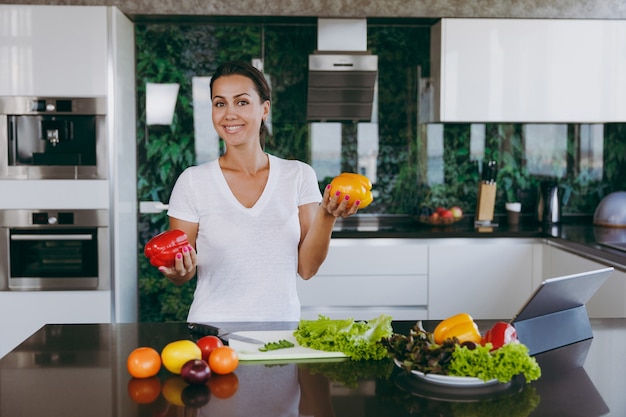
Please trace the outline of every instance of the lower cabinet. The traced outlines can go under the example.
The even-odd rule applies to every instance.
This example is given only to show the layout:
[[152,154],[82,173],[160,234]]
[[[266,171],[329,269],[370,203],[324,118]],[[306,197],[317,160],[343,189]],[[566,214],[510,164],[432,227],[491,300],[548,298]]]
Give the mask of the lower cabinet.
[[328,256],[317,275],[308,280],[298,280],[298,292],[302,307],[302,319],[315,319],[321,314],[334,318],[352,318],[356,320],[369,320],[385,312],[398,320],[427,319],[428,291],[428,247],[416,239],[397,239],[378,238],[374,239],[333,239]]
[[[315,319],[321,314],[334,318],[353,318],[357,320],[368,320],[383,313],[389,314],[398,320],[440,320],[461,312],[468,312],[474,319],[511,320],[544,279],[598,269],[608,266],[552,246],[542,239],[498,238],[392,239],[388,238],[356,239],[332,239],[329,255],[316,276],[307,281],[299,280],[297,286],[302,306],[302,319]],[[626,317],[626,272],[616,270],[586,305],[590,317]]]
[[513,318],[533,291],[533,277],[542,272],[538,266],[541,244],[535,240],[499,238],[455,239],[436,239],[429,244],[429,290],[428,319],[439,320],[461,312],[466,312],[476,319],[498,319],[507,320]]
[[[603,318],[626,317],[626,272],[614,270],[607,280],[593,296],[586,305],[589,316],[593,318]],[[603,264],[584,257],[550,245],[544,245],[543,262],[543,274],[544,278],[548,278],[561,276],[605,268],[612,265],[609,263]]]
[[0,358],[7,353],[45,324],[80,323],[104,323],[111,322],[111,291],[74,291],[70,292],[52,291],[7,291],[0,293]]

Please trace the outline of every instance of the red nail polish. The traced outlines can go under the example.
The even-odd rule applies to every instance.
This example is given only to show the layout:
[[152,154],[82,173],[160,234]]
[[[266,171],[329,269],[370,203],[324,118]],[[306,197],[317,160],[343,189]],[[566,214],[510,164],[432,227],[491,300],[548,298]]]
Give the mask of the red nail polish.
[[344,199],[347,200],[351,199],[350,198],[347,194]]
[[177,255],[176,253],[176,258],[178,259],[182,259],[182,254],[178,253]]
[[189,250],[187,246],[186,246],[182,248],[183,253],[184,252],[188,252]]
[[339,191],[338,190],[335,194],[336,196],[340,196],[341,192]]
[[326,187],[326,188],[330,190],[331,186],[329,183]]
[[360,203],[360,200],[356,200],[358,201],[355,201],[355,205],[357,205],[357,207]]

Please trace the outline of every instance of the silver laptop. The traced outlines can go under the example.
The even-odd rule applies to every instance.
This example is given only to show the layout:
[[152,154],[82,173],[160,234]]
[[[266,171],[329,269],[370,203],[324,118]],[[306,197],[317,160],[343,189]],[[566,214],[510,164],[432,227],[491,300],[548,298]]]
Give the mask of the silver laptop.
[[585,305],[594,294],[606,280],[615,268],[608,267],[607,268],[547,279],[542,282],[510,322],[513,323]]

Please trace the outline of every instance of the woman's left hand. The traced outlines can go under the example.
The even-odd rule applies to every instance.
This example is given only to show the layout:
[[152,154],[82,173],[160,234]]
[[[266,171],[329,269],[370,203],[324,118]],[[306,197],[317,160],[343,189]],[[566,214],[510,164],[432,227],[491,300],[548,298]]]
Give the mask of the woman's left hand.
[[175,265],[170,268],[163,266],[159,267],[160,272],[174,283],[178,285],[188,281],[190,279],[195,275],[197,260],[195,249],[190,244],[181,249],[181,252],[176,255],[175,260]]
[[341,199],[341,192],[337,191],[334,195],[330,195],[331,186],[327,185],[324,192],[322,201],[320,205],[325,210],[331,215],[335,217],[341,217],[345,218],[357,213],[360,202],[359,199],[352,204],[350,204],[350,196],[348,195]]

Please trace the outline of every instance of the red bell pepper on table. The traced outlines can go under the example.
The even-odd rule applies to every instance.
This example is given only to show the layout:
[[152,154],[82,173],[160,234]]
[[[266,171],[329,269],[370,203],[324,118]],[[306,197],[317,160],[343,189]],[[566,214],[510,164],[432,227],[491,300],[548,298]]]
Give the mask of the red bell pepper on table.
[[504,322],[497,322],[486,332],[481,341],[481,345],[485,346],[488,342],[492,344],[492,350],[498,349],[506,344],[517,341],[517,335],[516,330],[511,324]]
[[189,246],[187,235],[181,230],[174,229],[163,232],[153,237],[144,247],[144,254],[149,260],[151,265],[158,267],[164,266],[167,267],[174,267],[176,254],[180,253],[183,247]]

